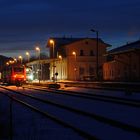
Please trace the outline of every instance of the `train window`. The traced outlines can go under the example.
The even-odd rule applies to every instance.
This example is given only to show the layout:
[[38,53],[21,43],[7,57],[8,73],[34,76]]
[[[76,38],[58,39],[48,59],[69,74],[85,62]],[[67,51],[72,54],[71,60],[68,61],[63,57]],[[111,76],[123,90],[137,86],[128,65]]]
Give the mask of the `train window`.
[[22,68],[14,68],[14,72],[23,72],[25,70]]

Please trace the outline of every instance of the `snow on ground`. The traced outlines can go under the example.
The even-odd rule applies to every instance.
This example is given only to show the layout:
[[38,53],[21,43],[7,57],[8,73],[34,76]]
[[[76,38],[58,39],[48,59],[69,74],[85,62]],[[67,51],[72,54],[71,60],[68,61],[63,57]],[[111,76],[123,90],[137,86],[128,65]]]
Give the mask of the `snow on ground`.
[[[31,111],[30,109],[25,108],[21,105],[17,103],[13,102],[12,105],[12,139],[15,140],[47,140],[45,139],[54,140],[66,140],[73,140],[74,138],[78,140],[83,140],[83,138],[76,133],[74,132],[70,129],[64,127],[56,123],[49,119],[47,119],[39,114]],[[0,129],[2,133],[0,135],[0,140],[9,140],[11,139],[10,132],[10,126],[11,128],[10,121],[10,103],[5,96],[0,94],[0,103],[1,101],[0,108]]]
[[139,108],[138,108],[127,106],[122,105],[118,104],[110,103],[94,100],[84,99],[80,99],[76,97],[70,96],[68,96],[64,94],[47,94],[44,92],[39,91],[41,92],[39,93],[45,93],[43,94],[39,94],[35,91],[25,89],[27,93],[28,94],[32,94],[41,98],[49,100],[63,104],[67,105],[68,106],[72,106],[73,108],[77,108],[85,111],[95,113],[99,115],[102,115],[106,117],[112,118],[116,120],[118,120],[131,124],[131,125],[140,126],[140,121],[138,121],[140,117],[140,112]]
[[[84,139],[72,131],[61,126],[55,123],[49,119],[47,119],[34,112],[31,113],[30,109],[26,109],[22,107],[23,106],[16,103],[13,103],[12,115],[13,117],[13,140],[47,140],[45,139],[54,140],[80,140]],[[34,94],[44,98],[53,100],[59,102],[91,112],[91,111],[98,114],[104,114],[104,116],[115,117],[113,118],[118,119],[140,126],[139,120],[140,116],[140,111],[137,109],[125,106],[115,104],[107,103],[96,101],[84,100],[73,97],[61,95],[42,94],[38,94],[38,92],[34,91],[32,91],[32,94]],[[87,127],[88,131],[94,131],[98,137],[99,135],[101,139],[113,140],[116,139],[136,140],[140,139],[140,136],[132,133],[126,132],[120,129],[110,127],[104,124],[100,124],[95,121],[86,120],[81,118],[80,120],[78,117],[72,118],[69,117],[69,112],[68,114],[64,114],[60,111],[56,111],[50,108],[50,111],[50,112],[58,114],[69,120],[75,120],[75,124],[83,126],[79,123],[84,123],[84,126]],[[10,103],[5,96],[0,94],[0,125],[3,127],[1,128],[6,130],[6,133],[3,133],[0,138],[2,140],[9,140],[10,138],[10,129],[9,131],[10,126],[10,122],[9,118],[10,114],[9,107],[10,109]],[[109,91],[111,92],[104,91],[101,91],[90,89],[72,87],[68,87],[64,89],[67,90],[71,90],[81,92],[86,92],[90,93],[103,94],[117,96],[127,96],[122,92]],[[140,98],[139,94],[133,94],[126,98],[129,98],[140,99]],[[17,89],[16,87],[11,87],[13,90],[13,88],[18,91],[23,90],[22,88]],[[31,93],[31,90],[24,89],[27,93]],[[45,110],[49,110],[49,105]],[[91,122],[91,124],[86,126],[86,121],[88,125]],[[112,130],[116,130],[116,132],[114,131]],[[42,93],[44,92],[39,92]]]
[[140,92],[132,92],[132,94],[131,95],[127,95],[124,91],[120,91],[108,90],[103,90],[90,88],[86,88],[74,87],[67,87],[63,88],[65,87],[61,88],[64,90],[73,91],[84,93],[88,93],[102,95],[107,95],[112,96],[125,98],[130,99],[140,100]]
[[10,133],[9,129],[10,127],[9,128],[10,120],[9,122],[10,118],[9,120],[10,116],[10,112],[9,114],[10,110],[10,103],[8,99],[9,99],[9,98],[1,94],[0,95],[0,140],[8,140]]

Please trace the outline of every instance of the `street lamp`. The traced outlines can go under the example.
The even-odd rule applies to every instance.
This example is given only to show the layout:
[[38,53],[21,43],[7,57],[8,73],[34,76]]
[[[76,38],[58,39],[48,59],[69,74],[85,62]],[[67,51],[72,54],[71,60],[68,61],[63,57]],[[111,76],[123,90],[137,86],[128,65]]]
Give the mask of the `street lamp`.
[[73,51],[72,53],[75,57],[75,62],[76,60],[76,52]]
[[15,57],[14,60],[15,64],[17,61],[17,59]]
[[9,62],[6,62],[6,65],[9,65]]
[[53,39],[50,39],[49,43],[50,42],[51,45],[52,43],[52,49],[53,49],[52,53],[53,63],[53,82],[55,82],[55,71],[54,58],[54,47],[55,43]]
[[20,59],[21,65],[22,63],[22,58],[23,60],[22,56],[17,57]]
[[35,50],[38,51],[39,56],[38,54],[39,57],[39,61],[40,59],[40,49],[41,48],[37,47],[36,46]]
[[37,47],[35,49],[38,53],[39,61],[38,74],[38,78],[40,84],[40,77],[41,73],[40,64],[40,49],[41,48]]
[[60,63],[61,66],[61,81],[62,79],[62,56],[60,54],[58,57],[60,60],[61,65]]
[[26,52],[26,55],[28,59],[28,63],[30,59],[30,55],[29,52]]
[[97,30],[91,29],[91,31],[96,33],[96,79],[99,80],[99,69],[98,56],[99,58],[98,53],[99,44],[98,31]]
[[76,66],[76,58],[77,56],[75,50],[74,52],[73,50],[72,55],[74,55],[75,59],[75,65],[74,69],[75,75],[75,82],[77,78],[76,77],[76,69],[77,71]]

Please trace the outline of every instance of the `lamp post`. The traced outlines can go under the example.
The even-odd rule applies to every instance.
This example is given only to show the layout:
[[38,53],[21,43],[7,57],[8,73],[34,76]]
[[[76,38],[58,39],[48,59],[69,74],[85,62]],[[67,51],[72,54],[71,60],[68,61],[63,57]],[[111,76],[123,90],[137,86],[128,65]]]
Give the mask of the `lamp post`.
[[17,63],[17,59],[15,57],[14,59],[14,63]]
[[61,66],[61,81],[62,79],[62,56],[60,54],[58,57],[60,60],[61,65],[60,63]]
[[29,63],[30,60],[30,56],[29,52],[26,52],[26,55]]
[[75,82],[77,80],[76,73],[77,69],[76,68],[76,60],[77,56],[75,50],[74,52],[73,50],[72,55],[74,55],[75,59],[75,65],[74,69],[75,75]]
[[17,57],[20,59],[21,65],[22,63],[22,58],[23,60],[22,56]]
[[53,82],[55,82],[55,67],[54,62],[55,64],[54,59],[54,47],[55,43],[53,39],[50,39],[49,43],[50,42],[51,45],[52,43],[52,51],[53,49],[52,53],[53,63]]
[[75,62],[76,60],[76,52],[72,52],[72,53],[75,57]]
[[40,84],[40,77],[41,73],[40,66],[40,49],[41,48],[37,47],[35,49],[38,53],[39,61],[38,74],[38,78]]
[[91,31],[96,33],[96,79],[99,80],[99,64],[98,59],[99,55],[98,57],[99,49],[98,51],[99,47],[99,44],[98,31],[93,29],[91,29]]
[[9,62],[6,62],[7,67],[9,64]]

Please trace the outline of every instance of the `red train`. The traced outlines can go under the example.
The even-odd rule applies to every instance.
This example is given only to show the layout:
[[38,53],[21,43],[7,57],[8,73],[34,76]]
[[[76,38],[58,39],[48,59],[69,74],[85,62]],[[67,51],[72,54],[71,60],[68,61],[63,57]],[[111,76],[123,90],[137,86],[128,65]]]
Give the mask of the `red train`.
[[12,64],[14,65],[5,66],[1,72],[1,81],[4,83],[12,84],[16,85],[20,85],[19,86],[26,82],[26,69],[24,65],[18,64]]

